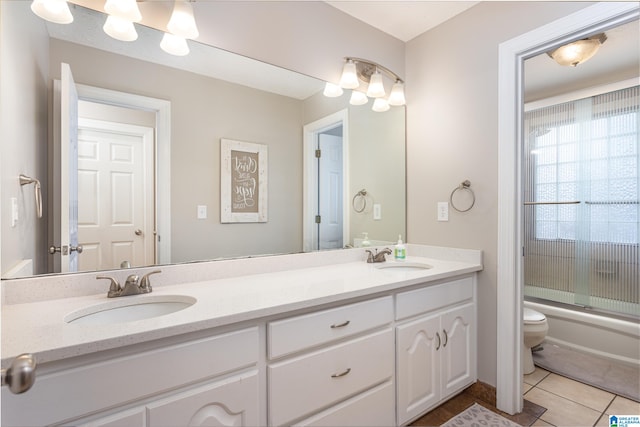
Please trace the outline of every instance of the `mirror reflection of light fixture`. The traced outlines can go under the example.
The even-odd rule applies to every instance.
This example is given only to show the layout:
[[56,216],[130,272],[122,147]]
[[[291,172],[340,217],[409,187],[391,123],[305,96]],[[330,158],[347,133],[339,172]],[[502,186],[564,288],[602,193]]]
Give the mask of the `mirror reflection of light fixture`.
[[362,105],[367,104],[369,100],[365,93],[357,90],[353,90],[351,94],[350,100],[350,104],[353,105]]
[[581,63],[585,62],[591,58],[596,54],[600,47],[607,39],[606,33],[601,33],[591,37],[566,44],[546,54],[552,58],[559,64],[563,66],[572,66],[574,67]]
[[63,24],[68,24],[73,22],[73,17],[70,11],[69,6],[66,0],[32,0],[31,9],[35,14],[41,18],[54,23]]
[[343,89],[338,85],[329,82],[325,82],[325,87],[323,93],[324,96],[333,98],[334,97],[338,97],[342,95],[343,93]]
[[389,110],[390,108],[389,102],[384,98],[382,97],[378,97],[380,98],[375,98],[373,105],[372,110],[376,112],[384,112]]
[[[350,105],[363,105],[368,103],[368,97],[382,100],[374,104],[373,109],[376,111],[387,111],[390,105],[399,106],[406,104],[404,92],[404,81],[397,75],[388,69],[371,61],[352,57],[346,57],[345,60],[339,86],[344,89],[352,89],[350,100]],[[389,77],[394,83],[388,99],[384,98],[386,94],[383,77]],[[343,94],[336,91],[329,93],[325,87],[325,96],[339,96]]]
[[115,15],[109,15],[106,20],[103,29],[110,37],[122,41],[133,41],[137,39],[138,35],[132,22]]
[[166,28],[174,35],[187,39],[194,39],[198,37],[199,33],[198,29],[196,25],[192,7],[189,2],[182,0],[175,0],[172,14]]
[[165,33],[161,42],[160,47],[166,52],[172,55],[179,56],[184,56],[189,54],[190,50],[187,43],[186,39],[169,33]]

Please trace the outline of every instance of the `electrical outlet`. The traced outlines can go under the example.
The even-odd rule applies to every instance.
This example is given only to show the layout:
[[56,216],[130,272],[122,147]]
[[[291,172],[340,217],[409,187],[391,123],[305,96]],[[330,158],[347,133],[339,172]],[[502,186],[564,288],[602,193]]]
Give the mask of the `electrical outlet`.
[[381,205],[379,204],[374,204],[373,207],[373,219],[376,220],[381,220],[382,218],[381,209]]
[[448,221],[449,219],[449,206],[448,202],[438,202],[437,205],[437,220],[440,221]]
[[207,206],[205,205],[198,205],[197,208],[197,218],[200,219],[206,219],[207,217]]

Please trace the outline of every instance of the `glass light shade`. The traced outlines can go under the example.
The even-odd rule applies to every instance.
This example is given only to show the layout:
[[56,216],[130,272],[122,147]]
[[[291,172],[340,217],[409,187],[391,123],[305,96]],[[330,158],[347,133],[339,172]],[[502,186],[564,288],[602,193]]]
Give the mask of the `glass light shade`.
[[31,9],[35,14],[41,18],[54,23],[63,24],[68,24],[74,21],[66,0],[32,0]]
[[388,102],[385,98],[376,98],[373,103],[372,110],[376,112],[384,112],[389,110],[390,106]]
[[163,50],[168,53],[177,56],[184,56],[189,54],[190,50],[188,46],[187,42],[185,38],[168,33],[165,33],[161,42],[160,45]]
[[372,74],[370,80],[368,88],[367,93],[366,93],[368,97],[377,98],[385,96],[385,91],[382,79],[382,75],[377,71]]
[[340,87],[347,89],[356,89],[359,85],[358,77],[357,76],[356,65],[353,61],[349,60],[344,64],[343,71],[340,81]]
[[118,16],[109,15],[106,20],[103,29],[108,35],[115,39],[123,41],[133,41],[137,39],[138,35],[135,29],[133,22],[117,17]]
[[575,66],[586,61],[594,56],[599,49],[601,42],[596,39],[587,39],[583,40],[579,40],[560,47],[548,54],[559,64],[565,66]]
[[406,104],[405,96],[404,91],[404,84],[400,82],[396,82],[393,86],[388,101],[389,105],[396,106],[401,106]]
[[173,34],[187,39],[194,39],[198,37],[199,33],[195,21],[192,7],[190,3],[180,0],[175,0],[173,11],[166,28]]
[[350,104],[353,105],[362,105],[367,104],[369,100],[365,93],[360,91],[353,90],[351,94],[350,100]]
[[343,89],[338,85],[328,82],[326,82],[325,87],[323,92],[324,96],[329,97],[338,97],[342,95],[343,93]]
[[125,20],[132,22],[141,22],[142,16],[137,5],[136,0],[106,0],[104,8],[106,12],[110,15],[116,16]]

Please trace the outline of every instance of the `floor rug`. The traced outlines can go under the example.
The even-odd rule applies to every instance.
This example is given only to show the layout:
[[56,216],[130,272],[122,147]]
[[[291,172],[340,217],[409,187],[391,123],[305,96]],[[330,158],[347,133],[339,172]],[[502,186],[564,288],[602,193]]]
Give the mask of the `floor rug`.
[[534,364],[549,371],[575,380],[640,402],[640,368],[613,362],[606,359],[551,344],[545,343],[542,350],[533,353]]
[[452,418],[440,427],[512,427],[523,427],[511,421],[494,412],[491,411],[476,403],[468,409]]

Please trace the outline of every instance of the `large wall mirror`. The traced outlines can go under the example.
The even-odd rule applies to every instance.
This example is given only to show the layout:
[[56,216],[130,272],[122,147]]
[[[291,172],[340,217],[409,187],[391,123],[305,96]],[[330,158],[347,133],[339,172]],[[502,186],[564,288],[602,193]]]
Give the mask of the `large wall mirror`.
[[[66,271],[56,263],[57,199],[68,191],[60,186],[56,143],[59,130],[54,82],[62,79],[61,64],[68,64],[79,97],[78,164],[78,232],[83,251],[79,256],[78,271],[85,271],[241,257],[279,254],[357,246],[366,232],[371,242],[392,242],[405,233],[405,108],[396,106],[383,113],[372,112],[371,105],[349,106],[348,94],[333,99],[323,96],[323,81],[189,40],[190,54],[183,57],[172,56],[159,49],[162,32],[136,24],[139,36],[135,42],[117,42],[101,31],[106,16],[94,10],[71,4],[74,23],[66,25],[52,24],[33,17],[28,2],[2,1],[4,18],[23,23],[24,39],[33,40],[33,33],[46,34],[33,52],[20,52],[20,46],[3,57],[34,55],[33,61],[47,60],[48,75],[23,79],[47,82],[36,90],[46,98],[36,120],[46,131],[43,140],[26,161],[20,147],[3,145],[2,193],[16,200],[19,220],[2,222],[2,279]],[[264,145],[268,154],[268,221],[222,223],[221,219],[221,139]],[[309,223],[311,199],[321,200],[308,184],[322,167],[305,158],[319,147],[304,147],[325,139],[339,142],[341,157],[338,171],[327,179],[335,200],[324,216],[324,222],[341,225],[335,240],[319,244],[318,225]],[[39,179],[42,191],[43,217],[37,218],[32,183],[20,187],[17,176],[22,173]],[[130,242],[144,237],[153,243],[139,255],[133,254]],[[4,42],[21,40],[15,30]],[[97,227],[107,217],[110,229]],[[3,200],[3,217],[10,217]]]

